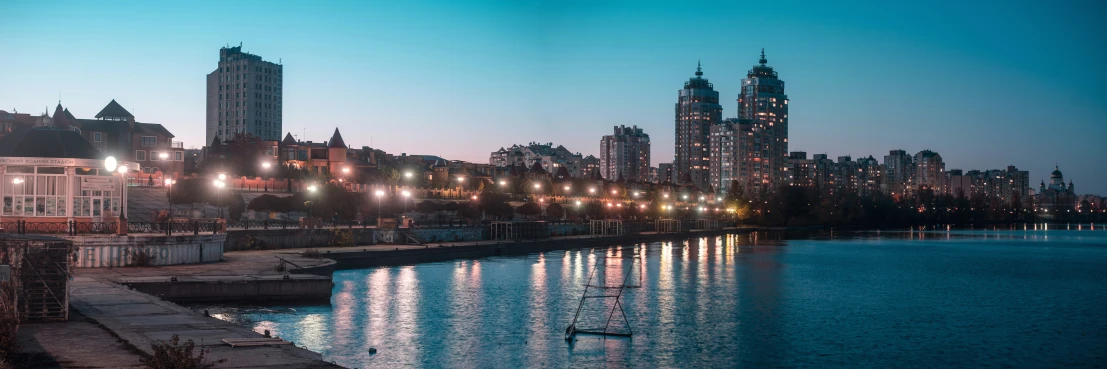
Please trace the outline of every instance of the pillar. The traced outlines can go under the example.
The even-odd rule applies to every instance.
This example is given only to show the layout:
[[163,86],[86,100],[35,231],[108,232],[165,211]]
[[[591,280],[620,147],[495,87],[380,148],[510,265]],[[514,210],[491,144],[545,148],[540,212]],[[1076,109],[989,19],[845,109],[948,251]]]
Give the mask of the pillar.
[[80,185],[75,180],[75,167],[66,167],[65,172],[67,180],[66,197],[66,208],[67,222],[72,222],[74,218],[73,212],[74,192],[76,191],[80,191]]

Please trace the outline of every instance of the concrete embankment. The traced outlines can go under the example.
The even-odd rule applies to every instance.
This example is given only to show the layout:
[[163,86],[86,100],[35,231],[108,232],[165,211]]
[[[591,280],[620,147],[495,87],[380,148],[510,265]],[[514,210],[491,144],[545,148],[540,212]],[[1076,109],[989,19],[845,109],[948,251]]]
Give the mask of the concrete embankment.
[[166,278],[162,277],[146,277],[119,279],[117,282],[138,291],[176,302],[186,303],[193,302],[291,302],[295,301],[316,302],[329,302],[333,285],[331,277],[308,274],[290,275],[284,276],[274,275],[258,276],[254,275],[240,276],[195,276]]
[[327,259],[307,258],[291,254],[278,254],[272,251],[227,253],[222,262],[215,263],[157,267],[138,267],[83,269],[78,272],[82,275],[125,285],[142,292],[175,302],[270,302],[277,301],[318,302],[325,303],[329,301],[333,285],[330,277],[337,263]]
[[209,363],[226,360],[216,366],[222,368],[339,368],[339,366],[324,362],[320,354],[291,345],[267,345],[248,347],[233,347],[223,343],[222,339],[262,339],[262,335],[233,323],[211,318],[152,296],[129,290],[122,286],[78,276],[71,284],[71,306],[89,319],[99,324],[116,336],[120,341],[147,355],[154,355],[152,344],[159,341],[167,341],[176,334],[182,342],[192,340],[205,350],[205,357]]
[[712,231],[696,231],[676,233],[659,233],[616,236],[573,236],[539,240],[512,242],[495,242],[491,241],[433,245],[396,247],[392,248],[385,245],[371,247],[356,247],[324,250],[323,257],[337,261],[337,269],[349,269],[404,265],[468,258],[477,258],[508,255],[522,255],[538,252],[594,247],[603,247],[651,242],[678,241],[692,238],[716,236],[726,234],[754,232],[754,229],[725,229]]

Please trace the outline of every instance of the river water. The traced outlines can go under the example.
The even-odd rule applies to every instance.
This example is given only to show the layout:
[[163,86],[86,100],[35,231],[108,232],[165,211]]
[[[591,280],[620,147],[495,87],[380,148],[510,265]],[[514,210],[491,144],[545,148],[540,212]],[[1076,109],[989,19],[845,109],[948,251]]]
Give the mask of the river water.
[[[1107,365],[1107,234],[1101,226],[1091,230],[913,232],[862,233],[784,240],[761,234],[691,239],[683,242],[618,245],[609,247],[337,272],[330,306],[210,307],[216,317],[264,330],[324,355],[324,359],[352,368],[438,367],[460,368],[589,367],[692,368],[767,367],[869,368],[900,367],[1094,367]],[[632,338],[579,335],[570,343],[565,340],[566,327],[572,322],[589,278],[595,286],[634,286],[621,290],[619,311],[614,298],[587,299],[576,326],[634,333]],[[605,289],[610,295],[620,295],[620,289]]]

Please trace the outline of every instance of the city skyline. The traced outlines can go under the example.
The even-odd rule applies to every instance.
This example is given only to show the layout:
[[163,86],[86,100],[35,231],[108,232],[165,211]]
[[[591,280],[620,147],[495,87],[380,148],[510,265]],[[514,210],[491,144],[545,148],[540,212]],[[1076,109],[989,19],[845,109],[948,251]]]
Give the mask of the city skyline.
[[[771,64],[789,82],[790,115],[789,150],[861,157],[902,149],[912,153],[929,148],[943,155],[949,169],[997,169],[1012,164],[1029,170],[1032,185],[1047,178],[1056,164],[1088,193],[1107,194],[1107,175],[1095,158],[1107,155],[1105,109],[1107,73],[1094,67],[1107,61],[1104,51],[1090,46],[1107,41],[1104,31],[1093,23],[1105,6],[1092,2],[1033,7],[1034,3],[1011,3],[999,10],[973,3],[947,15],[941,5],[852,3],[833,10],[817,3],[795,3],[779,8],[649,2],[490,4],[421,2],[407,7],[390,3],[354,4],[349,12],[338,13],[336,8],[277,5],[237,24],[225,24],[203,17],[213,11],[252,12],[251,4],[193,4],[176,12],[153,13],[157,5],[30,2],[0,5],[12,18],[12,29],[0,45],[11,53],[0,64],[11,87],[0,90],[1,108],[39,114],[58,99],[77,116],[90,116],[113,98],[145,120],[162,123],[188,146],[202,146],[205,117],[205,77],[213,69],[217,48],[242,42],[243,50],[286,66],[284,130],[305,140],[324,141],[336,125],[354,146],[369,145],[393,153],[428,154],[483,163],[489,151],[515,143],[552,141],[586,155],[599,153],[598,139],[614,125],[638,125],[657,143],[672,142],[672,93],[693,75],[697,59],[720,95],[723,118],[734,117],[740,83],[763,47]],[[653,166],[672,158],[674,147],[661,143],[652,149]],[[739,27],[726,19],[750,12],[758,14]],[[301,37],[293,27],[272,27],[290,21],[310,29]],[[827,12],[843,15],[839,22],[816,16]],[[690,25],[699,26],[696,37],[683,37]],[[894,19],[893,15],[909,12],[913,19]],[[118,22],[101,22],[110,13]]]

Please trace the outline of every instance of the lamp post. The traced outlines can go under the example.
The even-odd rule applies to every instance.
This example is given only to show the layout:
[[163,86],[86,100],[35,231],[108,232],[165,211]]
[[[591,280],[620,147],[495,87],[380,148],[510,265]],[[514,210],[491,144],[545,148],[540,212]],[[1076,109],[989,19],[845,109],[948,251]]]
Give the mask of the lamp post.
[[167,198],[169,205],[169,210],[167,220],[168,223],[172,217],[172,191],[173,185],[177,182],[171,178],[169,179],[165,179],[163,183],[167,186]]
[[403,218],[406,218],[407,206],[407,200],[411,195],[410,191],[406,190],[405,189],[402,193],[404,205],[404,211]]
[[[261,164],[262,169],[263,173],[265,173],[268,177],[268,173],[271,166],[270,162],[266,161]],[[268,192],[268,183],[270,178],[266,177],[264,187],[264,192]]]
[[118,165],[118,161],[114,157],[110,156],[105,159],[104,163],[105,169],[113,173],[118,172],[120,176],[121,189],[120,193],[119,216],[119,234],[124,235],[126,234],[125,215],[125,174],[127,170],[126,165]]
[[381,202],[383,195],[384,197],[384,192],[381,190],[376,190],[375,194],[377,198],[378,202],[378,225],[381,217]]
[[[309,205],[309,219],[313,219],[313,211],[314,203],[313,199],[308,201]],[[310,197],[311,196],[318,190],[317,189],[316,185],[312,184],[307,187],[308,192]]]
[[218,179],[213,181],[213,185],[216,189],[217,193],[218,209],[218,216],[221,220],[223,217],[223,207],[222,190],[225,186],[224,181]]

